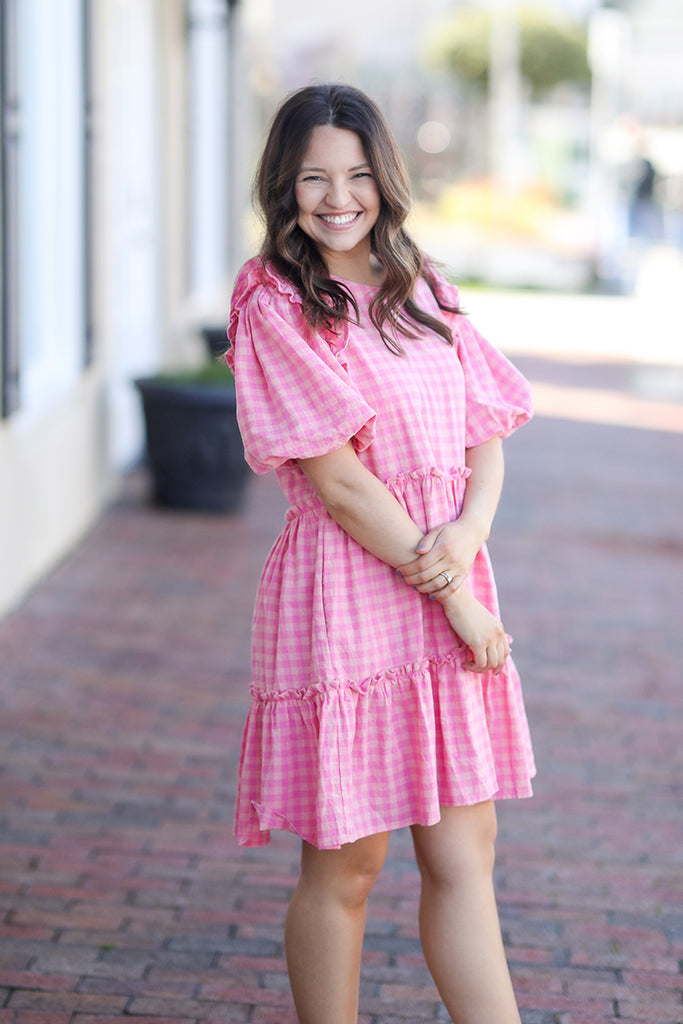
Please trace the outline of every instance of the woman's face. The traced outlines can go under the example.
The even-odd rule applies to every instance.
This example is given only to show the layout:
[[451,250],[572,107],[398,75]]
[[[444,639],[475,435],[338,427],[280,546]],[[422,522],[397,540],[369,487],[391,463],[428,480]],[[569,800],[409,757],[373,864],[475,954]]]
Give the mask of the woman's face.
[[330,273],[343,277],[350,267],[367,265],[370,257],[370,233],[379,215],[381,203],[380,193],[359,137],[352,131],[325,125],[314,128],[309,145],[296,178],[295,189],[299,226],[317,245]]

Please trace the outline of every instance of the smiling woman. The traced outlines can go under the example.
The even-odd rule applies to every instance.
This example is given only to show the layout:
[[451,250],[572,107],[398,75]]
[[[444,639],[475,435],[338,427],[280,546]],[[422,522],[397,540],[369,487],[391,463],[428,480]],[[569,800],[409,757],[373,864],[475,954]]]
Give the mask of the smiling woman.
[[267,223],[262,252],[242,268],[232,296],[228,358],[235,375],[238,417],[247,460],[256,472],[276,471],[291,508],[262,575],[253,622],[253,685],[240,762],[235,834],[245,846],[268,843],[271,828],[288,828],[302,840],[302,872],[286,918],[285,943],[293,995],[302,1024],[356,1024],[366,897],[382,864],[390,830],[410,825],[422,878],[421,933],[426,959],[450,1015],[464,1024],[520,1024],[498,925],[492,882],[495,817],[493,798],[529,796],[533,762],[519,682],[499,613],[486,544],[502,485],[502,439],[531,415],[525,379],[459,314],[457,290],[435,271],[403,228],[409,208],[408,182],[398,148],[380,111],[369,98],[347,85],[305,87],[288,98],[274,117],[255,186]]

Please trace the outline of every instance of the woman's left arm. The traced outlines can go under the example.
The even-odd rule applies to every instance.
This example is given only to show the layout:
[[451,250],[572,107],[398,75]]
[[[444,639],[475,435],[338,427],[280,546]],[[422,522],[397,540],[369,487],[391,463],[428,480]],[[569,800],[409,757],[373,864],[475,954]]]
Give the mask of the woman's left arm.
[[479,551],[488,538],[501,494],[504,472],[504,464],[501,438],[496,435],[482,444],[466,450],[466,464],[471,471],[467,480],[462,510],[458,520],[435,527],[423,537],[417,550],[422,552],[417,558],[399,568],[406,582],[424,593],[432,593],[435,589],[434,581],[437,576],[437,588],[443,580],[439,573],[448,571],[453,581],[439,591],[439,596],[443,597],[456,591],[463,583]]

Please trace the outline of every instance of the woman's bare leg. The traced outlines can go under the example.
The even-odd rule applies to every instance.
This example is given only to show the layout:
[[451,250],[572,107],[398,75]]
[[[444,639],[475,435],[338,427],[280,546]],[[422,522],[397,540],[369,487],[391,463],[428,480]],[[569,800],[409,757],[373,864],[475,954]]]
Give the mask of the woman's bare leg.
[[302,872],[288,910],[285,927],[285,945],[291,987],[300,1024],[357,1024],[361,954],[365,925],[367,899],[385,859],[389,833],[380,833],[343,846],[338,850],[319,850],[304,841],[302,849]]
[[520,1020],[503,946],[492,880],[496,826],[495,808],[492,801],[469,807],[442,808],[442,820],[432,827],[413,826],[412,831],[418,865],[422,876],[422,888],[420,908],[420,931],[425,958],[443,1001],[455,1024],[519,1024]]

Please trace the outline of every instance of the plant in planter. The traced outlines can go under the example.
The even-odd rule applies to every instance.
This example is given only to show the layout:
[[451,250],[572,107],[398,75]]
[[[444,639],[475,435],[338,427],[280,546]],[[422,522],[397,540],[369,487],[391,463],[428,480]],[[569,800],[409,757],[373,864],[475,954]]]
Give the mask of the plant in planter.
[[244,459],[243,447],[236,420],[236,401],[233,377],[225,360],[215,360],[199,369],[139,378],[134,382],[141,396],[146,429],[147,458],[152,477],[154,503],[168,508],[213,512],[236,512],[240,507],[250,471]]

